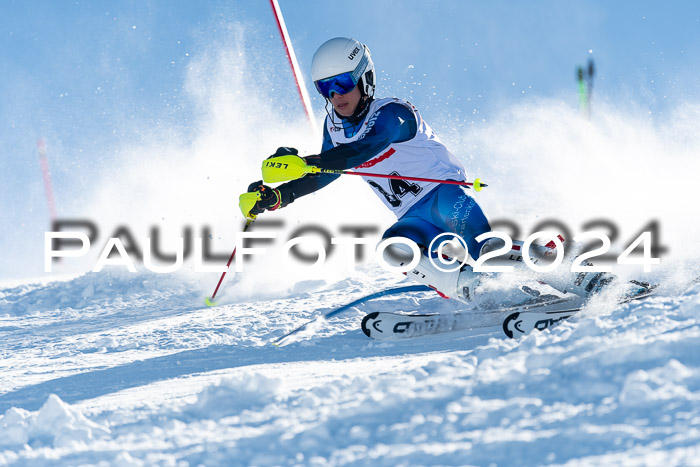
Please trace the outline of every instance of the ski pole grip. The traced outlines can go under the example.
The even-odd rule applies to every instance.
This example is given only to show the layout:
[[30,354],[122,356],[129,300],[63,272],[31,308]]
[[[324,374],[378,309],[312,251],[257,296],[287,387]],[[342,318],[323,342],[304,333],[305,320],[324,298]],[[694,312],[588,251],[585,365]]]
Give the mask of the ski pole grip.
[[264,183],[274,183],[287,181],[297,179],[302,177],[308,173],[312,173],[314,167],[308,166],[302,158],[296,155],[285,155],[281,156],[277,156],[266,159],[262,164],[262,172]]
[[253,220],[257,217],[255,214],[251,214],[250,211],[261,198],[261,194],[258,190],[254,192],[250,192],[244,193],[239,196],[239,207],[243,215],[246,219]]

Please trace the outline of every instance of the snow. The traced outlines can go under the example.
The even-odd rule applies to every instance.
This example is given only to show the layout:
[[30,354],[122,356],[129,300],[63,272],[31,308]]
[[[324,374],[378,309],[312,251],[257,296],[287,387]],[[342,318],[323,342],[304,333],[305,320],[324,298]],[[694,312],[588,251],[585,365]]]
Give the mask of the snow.
[[[65,258],[55,269],[64,276],[0,283],[0,464],[18,465],[537,465],[700,465],[700,285],[691,281],[698,276],[698,219],[688,209],[697,198],[700,106],[694,101],[670,103],[667,113],[650,118],[632,94],[606,99],[601,92],[591,120],[578,114],[568,98],[527,97],[472,126],[460,121],[459,108],[436,101],[419,108],[473,177],[482,177],[490,186],[477,196],[489,218],[517,222],[512,238],[523,239],[551,219],[563,221],[573,235],[600,227],[612,238],[616,255],[653,222],[659,223],[662,266],[649,277],[663,284],[654,297],[621,306],[602,296],[591,301],[579,315],[546,331],[511,341],[495,326],[478,327],[402,341],[380,342],[367,339],[359,328],[363,315],[375,311],[453,311],[458,305],[425,292],[381,298],[314,325],[312,331],[280,349],[270,343],[310,320],[368,294],[409,283],[369,262],[355,268],[337,264],[312,274],[295,262],[283,265],[274,250],[254,258],[241,275],[229,274],[214,308],[203,306],[219,275],[190,273],[190,262],[176,273],[129,272],[113,265],[89,274],[106,240],[126,226],[140,248],[158,231],[166,253],[189,227],[193,236],[211,239],[213,251],[227,258],[241,223],[235,200],[251,181],[260,179],[260,161],[279,146],[294,146],[305,156],[319,151],[297,106],[286,110],[280,78],[288,73],[266,49],[243,45],[248,29],[234,26],[228,37],[192,54],[181,88],[197,111],[186,134],[164,122],[136,137],[124,121],[111,130],[128,136],[92,155],[74,186],[56,186],[58,195],[75,202],[63,215],[93,220],[101,233],[87,258]],[[396,220],[357,176],[335,181],[327,196],[311,195],[261,219],[283,224],[272,228],[281,244],[298,228],[320,226],[334,237],[348,237],[348,227],[373,226],[375,238]],[[16,230],[1,257],[5,270],[34,274],[43,267],[43,219],[34,200],[13,217],[34,226]],[[79,144],[56,148],[53,156],[79,169]],[[469,81],[468,91],[481,97],[485,90]],[[78,124],[86,140],[99,139]],[[398,97],[414,94],[410,85]],[[329,261],[341,263],[339,250]],[[27,177],[16,182],[33,186]]]
[[[363,314],[373,311],[449,310],[451,303],[424,291],[374,300],[319,324],[316,332],[279,349],[269,343],[312,318],[363,295],[408,282],[365,264],[343,281],[301,283],[276,297],[230,303],[211,308],[203,306],[204,291],[185,274],[128,273],[115,268],[66,279],[13,285],[0,290],[0,366],[0,464],[65,465],[599,465],[696,465],[700,449],[700,319],[700,284],[666,283],[654,297],[624,305],[593,302],[573,319],[518,340],[507,339],[497,327],[483,327],[399,341],[379,342],[366,338],[358,327]],[[224,283],[235,290],[236,281]]]

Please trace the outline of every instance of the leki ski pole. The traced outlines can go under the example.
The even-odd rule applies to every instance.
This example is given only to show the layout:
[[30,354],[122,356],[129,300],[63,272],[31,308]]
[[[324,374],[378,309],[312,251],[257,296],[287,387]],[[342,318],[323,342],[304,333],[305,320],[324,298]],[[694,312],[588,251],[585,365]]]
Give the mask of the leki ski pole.
[[[226,274],[235,256],[237,248],[235,246],[226,266],[226,270],[224,270],[220,278],[212,295],[205,299],[205,304],[210,307],[216,305],[215,298]],[[255,218],[248,218],[245,226],[241,232],[246,232],[248,228],[253,222]]]
[[262,166],[263,180],[267,183],[274,183],[297,179],[307,174],[322,173],[356,175],[381,178],[429,182],[467,186],[473,187],[476,192],[481,191],[482,188],[488,186],[479,179],[475,179],[474,182],[435,179],[429,178],[362,172],[349,171],[345,170],[325,169],[308,165],[301,157],[294,155],[285,155],[277,157],[271,158],[264,161]]
[[[257,216],[255,214],[251,214],[250,211],[261,197],[261,192],[250,192],[242,194],[239,198],[239,207],[244,214],[247,221],[242,231],[242,232],[246,232],[251,224],[254,222]],[[236,247],[234,247],[225,269],[222,274],[212,295],[206,298],[205,302],[207,306],[216,306],[215,298],[226,274],[227,273],[236,253]]]

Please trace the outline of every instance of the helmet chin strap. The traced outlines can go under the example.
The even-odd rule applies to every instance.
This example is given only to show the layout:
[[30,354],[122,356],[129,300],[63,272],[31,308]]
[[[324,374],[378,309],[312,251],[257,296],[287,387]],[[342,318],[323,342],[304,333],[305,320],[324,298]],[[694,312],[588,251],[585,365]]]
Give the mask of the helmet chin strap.
[[[326,99],[326,110],[331,120],[331,122],[335,128],[344,129],[348,129],[357,126],[364,118],[367,114],[370,104],[373,99],[363,94],[353,114],[347,117],[340,115],[333,107],[329,99]],[[333,110],[332,115],[329,108],[329,104]],[[335,117],[339,118],[341,120],[338,122]]]

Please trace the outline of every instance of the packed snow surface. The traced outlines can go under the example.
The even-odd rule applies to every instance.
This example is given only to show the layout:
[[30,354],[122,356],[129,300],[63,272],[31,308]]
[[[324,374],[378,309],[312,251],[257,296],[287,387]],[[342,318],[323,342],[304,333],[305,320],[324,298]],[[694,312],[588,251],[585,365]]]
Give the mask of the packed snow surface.
[[184,275],[102,271],[61,281],[28,283],[0,288],[0,464],[50,465],[416,465],[699,465],[700,447],[700,285],[691,282],[661,287],[656,296],[620,306],[593,300],[581,313],[549,330],[515,340],[507,339],[496,325],[390,342],[371,341],[360,330],[361,317],[372,311],[410,312],[449,308],[446,300],[425,292],[376,299],[316,325],[315,331],[280,349],[269,343],[292,329],[325,312],[367,294],[407,283],[371,266],[361,266],[346,280],[302,282],[280,296],[236,301],[209,308],[203,305],[204,292]]
[[[149,5],[150,16],[110,13],[101,18],[115,25],[91,35],[70,16],[71,33],[56,42],[62,53],[50,54],[40,46],[62,31],[59,20],[38,15],[42,33],[15,34],[13,41],[28,39],[43,56],[23,55],[7,100],[9,141],[6,216],[0,235],[0,278],[16,281],[0,286],[0,465],[305,465],[533,465],[700,465],[700,285],[695,281],[700,255],[697,176],[700,171],[700,120],[693,43],[660,41],[647,26],[666,17],[639,13],[641,48],[617,47],[632,66],[617,77],[611,48],[602,54],[591,113],[577,111],[570,41],[559,41],[544,64],[524,53],[521,27],[493,42],[492,24],[452,39],[408,33],[416,41],[388,41],[385,17],[379,29],[358,15],[377,65],[377,96],[409,98],[455,156],[465,164],[470,181],[480,176],[490,186],[476,196],[489,221],[518,241],[535,231],[565,227],[571,235],[603,229],[618,255],[643,231],[652,231],[664,264],[644,279],[661,284],[655,296],[622,306],[605,296],[596,297],[578,315],[548,330],[516,340],[507,339],[497,323],[475,315],[476,325],[448,333],[390,342],[371,341],[360,330],[361,317],[373,311],[469,313],[459,305],[425,292],[378,298],[315,325],[284,348],[270,344],[296,327],[367,294],[410,283],[369,262],[355,268],[334,266],[317,278],[280,262],[280,254],[255,257],[250,274],[229,274],[221,290],[219,307],[204,307],[218,274],[128,272],[115,265],[90,274],[106,240],[125,228],[143,252],[147,239],[160,234],[162,251],[172,252],[179,237],[206,237],[226,259],[238,227],[237,196],[260,177],[260,163],[280,146],[296,148],[303,157],[319,153],[322,139],[310,132],[268,6],[252,24],[219,8],[178,28]],[[336,237],[369,226],[377,237],[396,220],[359,177],[342,177],[330,187],[256,220],[256,230],[269,220],[280,246],[299,228],[318,227]],[[45,137],[60,219],[90,219],[101,232],[86,257],[67,259],[53,271],[68,277],[29,281],[44,270],[46,218],[33,138]],[[313,51],[333,32],[319,30],[294,39],[306,78]],[[437,39],[440,68],[415,60]],[[325,119],[324,100],[312,95],[316,116]],[[617,17],[591,10],[605,28]],[[146,75],[157,77],[157,87],[142,86]],[[514,52],[528,67],[511,66]],[[579,15],[570,15],[582,27],[594,32]],[[629,7],[617,7],[629,23]],[[421,3],[408,18],[426,11]],[[569,23],[557,21],[571,38]],[[126,39],[124,25],[137,36]]]

